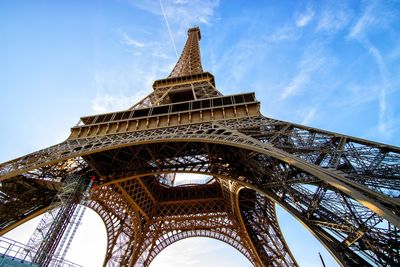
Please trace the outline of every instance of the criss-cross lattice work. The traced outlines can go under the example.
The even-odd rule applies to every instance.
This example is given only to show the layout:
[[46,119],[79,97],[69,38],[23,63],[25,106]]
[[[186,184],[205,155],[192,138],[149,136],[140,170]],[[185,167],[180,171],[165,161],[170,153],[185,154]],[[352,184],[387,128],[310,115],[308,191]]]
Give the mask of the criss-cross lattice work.
[[177,77],[189,75],[196,74],[203,72],[201,61],[200,53],[199,42],[201,38],[200,29],[196,27],[197,28],[192,28],[188,30],[188,38],[181,55],[177,63],[173,69],[169,77]]
[[[154,92],[130,109],[120,112],[95,115],[81,118],[81,124],[72,128],[70,137],[62,143],[7,162],[0,165],[1,197],[0,210],[14,210],[0,216],[0,232],[4,233],[44,211],[60,187],[60,182],[68,175],[73,173],[85,176],[96,176],[97,187],[93,189],[88,206],[96,211],[105,222],[108,241],[104,265],[112,266],[148,265],[167,246],[182,239],[195,236],[211,237],[223,241],[237,249],[255,266],[298,266],[283,237],[275,214],[275,204],[279,204],[305,225],[310,232],[323,244],[340,264],[346,266],[395,266],[400,264],[400,148],[265,117],[260,114],[259,103],[253,94],[223,96],[216,90],[213,75],[202,71],[198,44],[200,33],[197,28],[191,30],[181,58],[169,77],[154,83]],[[176,173],[201,174],[211,176],[205,184],[174,186],[173,178]]]

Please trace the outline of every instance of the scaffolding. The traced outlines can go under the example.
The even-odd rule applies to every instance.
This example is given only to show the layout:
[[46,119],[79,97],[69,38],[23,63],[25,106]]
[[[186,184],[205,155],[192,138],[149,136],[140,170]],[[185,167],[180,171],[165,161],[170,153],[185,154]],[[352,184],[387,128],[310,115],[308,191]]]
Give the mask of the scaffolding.
[[[61,259],[63,261],[70,247],[79,225],[81,225],[82,219],[86,211],[86,201],[89,199],[90,195],[90,190],[93,184],[94,180],[95,177],[93,176],[88,185],[78,206],[75,211],[67,228],[63,236],[62,240],[58,246],[55,255]],[[55,265],[58,266],[60,265]]]
[[[38,226],[32,235],[27,245],[28,253],[32,262],[43,266],[49,266],[57,248],[65,232],[69,228],[68,226],[74,214],[79,202],[82,200],[82,191],[84,179],[77,175],[73,174],[66,177],[60,190],[50,206],[48,211],[42,218]],[[57,264],[52,263],[53,266],[57,266]],[[81,219],[81,215],[77,220]],[[74,229],[70,229],[73,233]],[[64,240],[68,243],[68,239]]]

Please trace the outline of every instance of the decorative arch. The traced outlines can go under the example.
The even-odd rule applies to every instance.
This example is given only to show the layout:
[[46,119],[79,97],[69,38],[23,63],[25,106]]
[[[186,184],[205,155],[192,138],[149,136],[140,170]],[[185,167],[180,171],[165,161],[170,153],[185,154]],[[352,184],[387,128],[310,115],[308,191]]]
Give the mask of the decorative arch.
[[243,241],[241,237],[234,232],[230,231],[223,232],[218,230],[202,229],[189,229],[191,230],[177,231],[171,232],[162,237],[161,243],[158,243],[157,247],[151,250],[151,251],[147,256],[143,255],[145,259],[143,262],[144,266],[149,266],[154,259],[166,248],[174,243],[187,238],[196,237],[205,237],[210,238],[221,241],[234,248],[244,256],[255,266],[258,264],[254,261],[254,256],[242,245]]
[[[216,211],[211,215],[198,213],[197,207],[194,208],[195,213],[187,216],[185,215],[176,216],[164,209],[158,209],[153,205],[155,218],[146,218],[145,207],[148,202],[142,189],[139,185],[142,181],[139,182],[140,177],[151,177],[155,173],[147,173],[149,174],[117,180],[103,185],[100,189],[104,188],[118,190],[117,194],[124,196],[124,201],[131,207],[139,206],[143,208],[136,213],[142,218],[141,232],[137,234],[138,238],[134,239],[125,237],[125,243],[134,243],[134,249],[130,256],[130,265],[140,263],[144,266],[148,266],[157,255],[164,249],[171,244],[182,239],[190,237],[200,236],[213,238],[224,242],[232,246],[240,252],[256,266],[261,266],[256,258],[255,252],[249,249],[249,241],[238,223],[237,218],[229,211],[224,209],[220,210],[225,204],[221,206],[213,206],[221,211]],[[109,203],[101,203],[103,197],[106,201],[108,196],[99,195],[98,197],[92,194],[92,201],[90,206],[98,212],[105,222],[109,241],[105,265],[123,265],[121,258],[115,257],[113,245],[118,226],[120,222],[112,218],[114,214],[110,213],[111,204],[108,208]],[[129,198],[132,192],[139,198],[134,200]],[[190,205],[186,208],[194,209]],[[159,205],[163,205],[162,201]],[[215,205],[211,202],[211,206]]]

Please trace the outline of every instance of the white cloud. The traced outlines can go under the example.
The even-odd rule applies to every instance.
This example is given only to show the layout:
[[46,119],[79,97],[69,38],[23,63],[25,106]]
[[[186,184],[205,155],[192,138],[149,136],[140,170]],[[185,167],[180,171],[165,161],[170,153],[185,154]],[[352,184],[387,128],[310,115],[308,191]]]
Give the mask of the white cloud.
[[199,21],[204,24],[209,25],[209,21],[205,18],[203,17],[199,17]]
[[281,99],[285,99],[296,94],[310,81],[311,75],[319,69],[323,65],[326,60],[325,56],[322,49],[315,45],[311,45],[306,51],[303,56],[297,68],[297,73],[293,77],[289,83],[283,90],[281,95]]
[[169,59],[172,58],[165,53],[159,52],[160,51],[155,51],[152,55],[152,56],[161,58],[165,59]]
[[301,124],[305,125],[309,125],[315,117],[317,109],[315,107],[311,107],[302,112],[301,116],[303,117],[302,120]]
[[399,10],[390,5],[388,5],[387,1],[368,1],[368,3],[360,16],[353,25],[347,37],[356,39],[361,38],[365,38],[370,32],[378,30],[382,33],[385,31],[389,31],[392,35],[397,29],[397,27],[390,28],[394,25],[397,26],[398,24],[398,19],[400,14]]
[[364,138],[376,138],[385,140],[390,140],[394,134],[395,133],[399,131],[400,127],[400,122],[399,124],[400,118],[398,117],[392,117],[382,123],[378,124],[377,126],[373,127],[367,131],[366,135],[368,135]]
[[[172,50],[168,50],[168,53],[166,52],[168,47],[173,47],[173,51],[176,53],[176,58],[178,58],[180,49],[176,48],[175,44],[183,42],[187,35],[187,30],[189,27],[198,26],[202,24],[211,25],[215,10],[219,4],[219,0],[193,0],[189,1],[183,0],[164,0],[158,1],[136,0],[129,0],[128,2],[135,7],[158,16],[164,17],[165,25],[161,25],[160,31],[167,32],[168,30],[172,44],[169,42],[164,44],[164,50],[153,54],[155,56],[159,56],[164,59],[172,59],[172,57],[166,57]],[[134,45],[140,46],[141,45],[153,47],[151,43],[145,43],[134,40],[136,42],[128,42]]]
[[[128,1],[131,5],[148,12],[158,15],[162,15],[159,3],[158,1],[139,0],[128,0],[127,3]],[[163,1],[163,3],[165,2],[167,1]]]
[[219,77],[224,76],[224,79],[218,84],[220,89],[226,92],[225,89],[232,90],[242,81],[244,76],[248,74],[257,65],[257,61],[262,58],[266,50],[266,46],[256,40],[250,38],[242,37],[240,40],[226,48],[221,56],[220,56],[218,61],[213,64],[211,69],[213,73],[218,73]]
[[301,31],[297,28],[302,28],[308,25],[312,20],[314,17],[315,13],[310,7],[308,8],[307,8],[305,12],[300,14],[296,16],[295,21],[295,26],[291,23],[285,26],[278,27],[276,31],[272,33],[268,39],[269,41],[273,42],[290,41],[294,41],[299,39],[301,35]]
[[298,91],[299,91],[301,87],[305,85],[309,80],[309,77],[310,75],[308,71],[299,71],[294,77],[288,86],[284,88],[283,92],[281,96],[281,99],[285,99],[293,95]]
[[[382,12],[380,11],[375,12],[375,9],[377,9],[376,2],[371,3],[373,4],[368,5],[363,13],[351,29],[349,35],[348,33],[348,38],[356,40],[360,42],[372,57],[374,61],[377,66],[381,80],[381,84],[379,88],[379,119],[378,123],[377,130],[382,136],[387,137],[388,132],[387,121],[391,118],[388,118],[387,109],[387,92],[390,86],[387,77],[388,73],[384,59],[380,50],[369,40],[368,35],[368,30],[372,24],[376,26],[382,22]],[[380,14],[379,19],[376,14]]]
[[145,44],[139,41],[133,39],[126,34],[123,35],[124,43],[127,45],[131,46],[144,47],[145,45]]
[[358,19],[354,26],[352,27],[348,36],[348,37],[353,38],[359,38],[364,34],[364,30],[369,26],[375,23],[376,20],[374,16],[372,16],[373,5],[369,5],[366,9],[362,16]]
[[379,72],[381,76],[382,82],[380,89],[379,100],[379,120],[378,131],[383,134],[385,134],[387,130],[386,124],[387,116],[387,101],[386,97],[389,84],[388,83],[386,67],[380,51],[378,49],[368,42],[364,45],[368,48],[369,52],[373,57],[379,69]]
[[156,267],[160,266],[165,267],[178,267],[189,266],[196,267],[205,266],[236,267],[251,266],[251,263],[238,251],[223,242],[208,238],[190,238],[179,241],[169,246],[156,257],[150,266]]
[[[179,29],[179,31],[186,31],[187,28],[193,26],[200,24],[210,24],[215,10],[219,4],[219,0],[194,0],[190,1],[182,0],[162,0],[162,4],[164,8],[165,14],[172,27],[173,26],[177,26]],[[159,1],[133,0],[129,2],[134,6],[141,9],[156,15],[163,16]]]
[[145,92],[140,92],[140,91],[135,94],[135,96],[116,95],[104,94],[98,94],[95,99],[92,100],[92,110],[97,113],[104,113],[113,111],[117,111],[127,109],[132,106],[140,100],[146,96],[146,94],[142,94]]
[[338,5],[337,6],[331,7],[324,10],[322,12],[319,19],[316,30],[319,31],[323,31],[331,33],[334,33],[342,29],[347,25],[348,25],[351,15],[346,6]]
[[295,22],[297,27],[304,27],[308,25],[314,17],[315,13],[310,7],[302,14],[298,15]]
[[[151,73],[142,76],[138,72],[135,76],[128,72],[122,73],[117,70],[97,72],[94,77],[95,87],[97,91],[96,97],[91,102],[91,107],[94,112],[101,113],[127,109],[135,104],[149,94],[154,77]],[[143,88],[141,89],[136,89],[134,88]]]
[[396,61],[400,59],[400,41],[399,39],[391,52],[390,51],[388,58],[389,56],[390,61]]
[[125,45],[129,46],[144,47],[147,45],[143,42],[137,40],[133,38],[126,32],[121,29],[117,29],[116,32],[122,37],[122,41]]
[[299,39],[299,38],[301,34],[296,28],[289,26],[285,26],[283,27],[279,27],[277,31],[276,31],[269,37],[269,41],[273,42],[288,41],[293,41]]
[[190,1],[188,0],[175,0],[174,3],[179,4],[186,4]]
[[177,173],[175,177],[174,183],[175,185],[192,184],[203,184],[209,181],[212,177],[208,175],[197,174],[187,173]]

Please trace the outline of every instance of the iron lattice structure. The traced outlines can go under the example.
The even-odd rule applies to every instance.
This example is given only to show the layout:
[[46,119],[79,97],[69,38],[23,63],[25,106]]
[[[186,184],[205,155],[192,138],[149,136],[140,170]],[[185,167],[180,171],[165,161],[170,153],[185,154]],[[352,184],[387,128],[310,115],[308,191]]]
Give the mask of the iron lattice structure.
[[[224,96],[216,89],[213,75],[202,70],[199,45],[200,29],[191,28],[181,57],[168,78],[155,81],[153,85],[154,91],[139,103],[125,111],[82,117],[79,125],[72,128],[70,137],[64,142],[5,163],[0,165],[1,185],[0,227],[2,235],[27,220],[45,211],[59,188],[60,179],[75,173],[96,176],[97,187],[93,191],[87,205],[99,214],[106,226],[108,240],[104,266],[147,266],[167,246],[182,239],[195,236],[211,237],[227,243],[237,249],[255,266],[298,266],[280,231],[274,205],[279,204],[302,223],[329,251],[342,266],[398,266],[400,262],[400,148],[266,117],[260,114],[259,103],[253,93]],[[173,186],[172,181],[175,173],[204,174],[212,177],[207,183]]]

